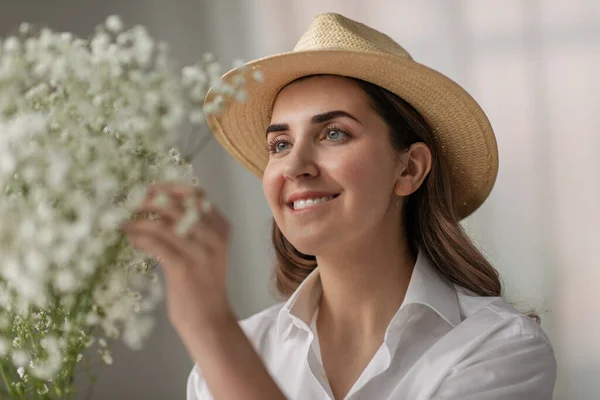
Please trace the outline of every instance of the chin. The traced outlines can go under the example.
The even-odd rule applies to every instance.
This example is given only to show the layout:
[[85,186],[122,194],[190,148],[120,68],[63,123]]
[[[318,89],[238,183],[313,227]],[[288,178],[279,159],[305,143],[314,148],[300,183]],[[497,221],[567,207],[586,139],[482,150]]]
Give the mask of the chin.
[[307,255],[316,256],[320,254],[324,254],[328,252],[328,248],[330,251],[331,245],[331,241],[321,238],[316,238],[313,236],[311,237],[293,238],[292,240],[288,239],[295,249],[303,254]]

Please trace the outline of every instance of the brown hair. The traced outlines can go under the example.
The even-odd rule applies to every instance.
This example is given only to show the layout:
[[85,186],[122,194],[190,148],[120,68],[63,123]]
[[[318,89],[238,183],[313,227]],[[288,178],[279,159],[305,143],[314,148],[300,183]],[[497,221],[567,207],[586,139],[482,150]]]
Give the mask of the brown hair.
[[[460,286],[479,296],[502,296],[502,286],[498,273],[476,247],[463,229],[453,206],[453,196],[448,166],[444,165],[444,160],[431,128],[421,115],[408,103],[393,93],[374,84],[355,78],[347,78],[356,84],[368,95],[371,107],[385,120],[390,129],[390,141],[393,148],[399,152],[405,151],[415,142],[424,142],[432,151],[432,168],[420,188],[407,199],[404,208],[405,233],[412,251],[416,254],[417,248],[426,253],[435,268],[451,282]],[[275,280],[278,293],[285,298],[289,297],[316,266],[316,258],[311,255],[302,254],[286,239],[273,220],[272,231],[272,239],[276,256]]]

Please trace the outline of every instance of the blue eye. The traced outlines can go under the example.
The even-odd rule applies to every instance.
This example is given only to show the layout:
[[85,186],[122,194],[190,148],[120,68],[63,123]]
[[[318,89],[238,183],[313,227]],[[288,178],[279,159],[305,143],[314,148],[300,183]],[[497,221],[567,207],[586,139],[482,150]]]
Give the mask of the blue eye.
[[269,142],[267,148],[268,146],[268,152],[271,154],[275,154],[280,153],[286,150],[287,150],[290,145],[290,144],[287,140],[279,139],[273,139],[275,140]]
[[338,129],[329,129],[327,133],[327,138],[328,140],[337,141],[344,138],[344,136],[346,136],[348,135],[344,132]]
[[288,143],[287,143],[283,141],[280,141],[276,143],[274,147],[275,147],[275,151],[278,152],[285,150],[287,147]]

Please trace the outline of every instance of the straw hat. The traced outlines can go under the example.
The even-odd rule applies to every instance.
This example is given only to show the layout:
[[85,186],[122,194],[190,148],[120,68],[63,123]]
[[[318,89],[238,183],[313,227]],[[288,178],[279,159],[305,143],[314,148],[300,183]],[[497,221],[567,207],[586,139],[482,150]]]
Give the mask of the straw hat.
[[[219,115],[208,115],[207,122],[215,137],[226,150],[243,165],[261,178],[269,157],[265,142],[265,132],[270,122],[271,111],[277,94],[284,86],[298,78],[314,74],[331,74],[359,78],[389,90],[408,102],[421,114],[434,130],[435,138],[450,170],[455,209],[459,217],[464,218],[478,208],[488,196],[495,182],[498,166],[497,146],[494,134],[487,117],[473,98],[459,85],[442,74],[414,61],[407,51],[387,36],[365,25],[334,13],[318,15],[292,51],[263,58],[247,63],[246,67],[261,70],[265,82],[248,81],[246,88],[249,99],[244,103],[230,102]],[[233,70],[223,76],[227,82],[237,71]],[[215,94],[209,92],[207,99]]]

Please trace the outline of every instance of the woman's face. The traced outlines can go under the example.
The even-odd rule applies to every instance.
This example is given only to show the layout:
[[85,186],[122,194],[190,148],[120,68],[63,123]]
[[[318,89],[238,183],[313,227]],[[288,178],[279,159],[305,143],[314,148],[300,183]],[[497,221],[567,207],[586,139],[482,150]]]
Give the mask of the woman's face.
[[281,91],[275,102],[266,138],[269,148],[270,158],[263,177],[263,189],[277,224],[287,239],[303,254],[317,255],[359,242],[365,238],[383,234],[390,230],[399,229],[398,204],[399,199],[394,193],[394,186],[399,172],[398,157],[389,140],[389,129],[385,122],[370,106],[368,96],[350,80],[335,76],[316,76],[292,83]]

